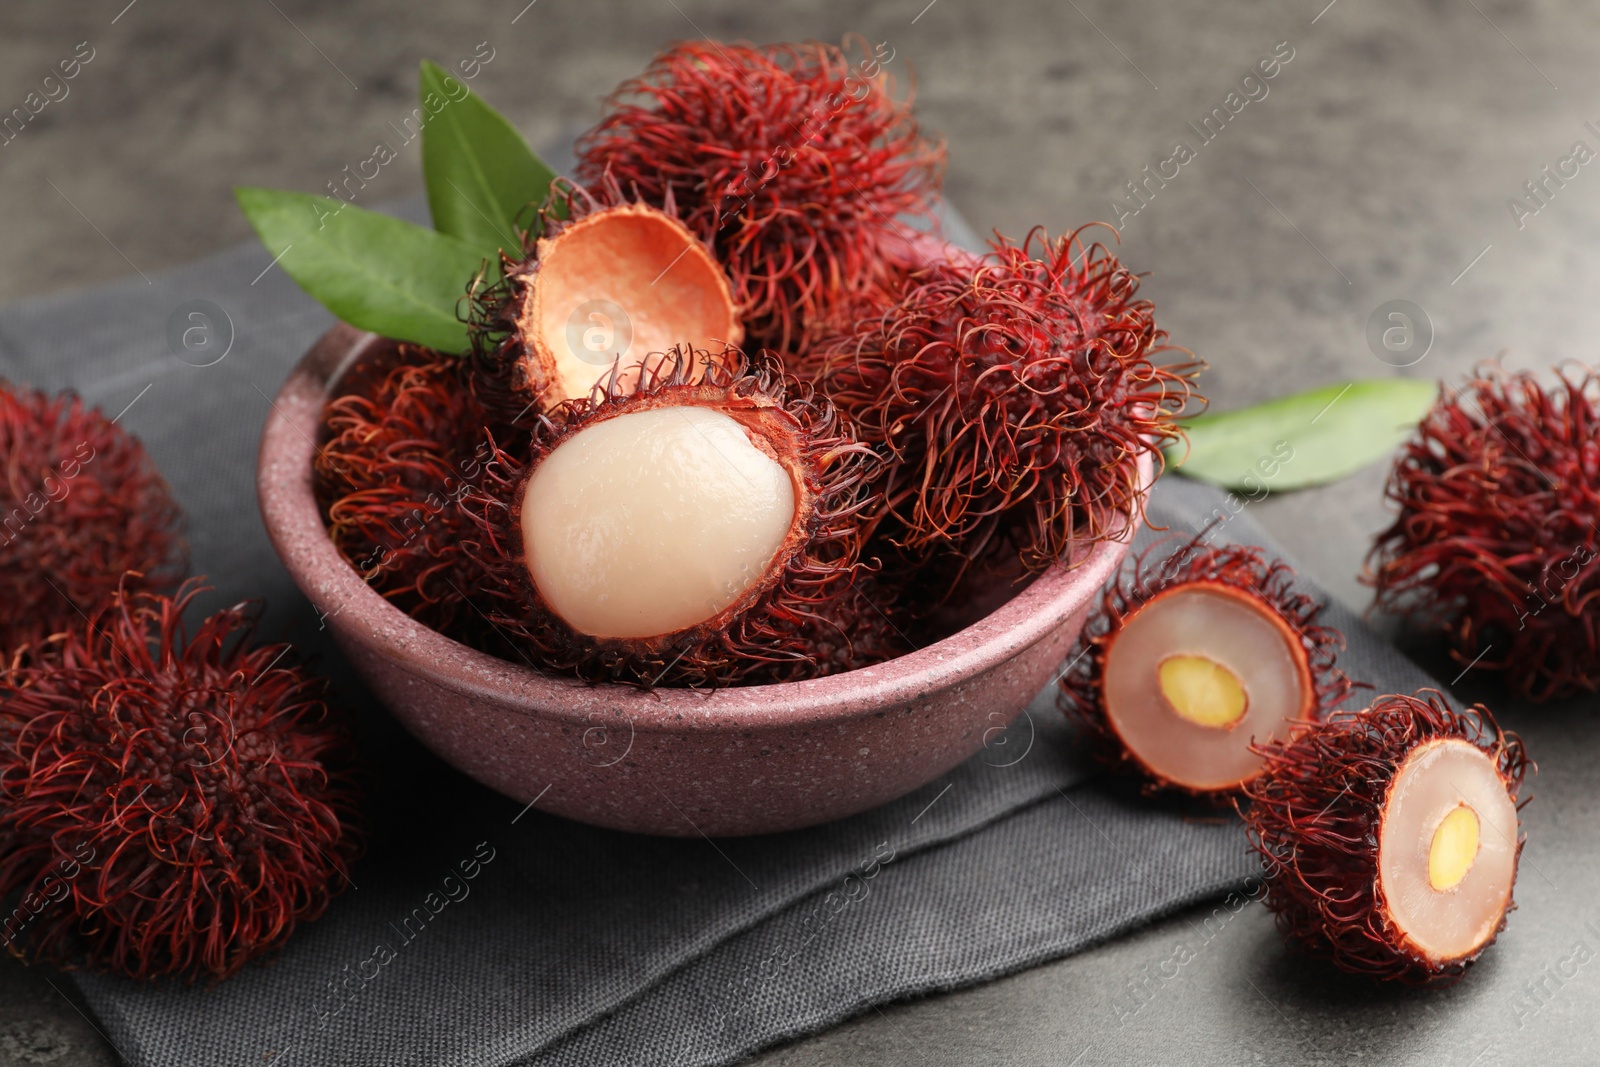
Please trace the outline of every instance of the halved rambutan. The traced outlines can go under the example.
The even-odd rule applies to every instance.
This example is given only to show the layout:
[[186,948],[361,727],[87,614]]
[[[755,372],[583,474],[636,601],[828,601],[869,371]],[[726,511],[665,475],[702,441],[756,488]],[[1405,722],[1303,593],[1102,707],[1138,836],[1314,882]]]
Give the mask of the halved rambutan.
[[595,681],[712,686],[754,677],[776,680],[809,675],[817,662],[815,627],[838,630],[831,614],[860,572],[858,515],[870,449],[854,441],[829,404],[764,360],[677,349],[649,367],[636,391],[622,391],[613,379],[586,401],[575,401],[536,431],[527,463],[501,452],[489,467],[505,484],[470,504],[481,522],[486,592],[499,603],[494,620],[516,637],[531,662]]
[[479,579],[480,570],[462,548],[462,539],[477,530],[461,506],[463,498],[482,490],[483,466],[490,456],[484,407],[462,385],[459,359],[415,346],[401,345],[376,357],[351,391],[332,399],[323,413],[323,441],[313,461],[315,491],[335,547],[373,588],[424,624],[457,636],[480,629],[481,617],[465,603]]
[[1266,902],[1288,939],[1344,970],[1421,985],[1459,977],[1503,929],[1509,912],[1521,849],[1518,795],[1528,764],[1521,740],[1500,729],[1483,706],[1454,713],[1436,691],[1424,690],[1413,696],[1388,694],[1361,711],[1337,711],[1320,723],[1307,722],[1296,736],[1262,746],[1266,770],[1246,786],[1246,826],[1267,872]]
[[868,441],[888,458],[879,475],[876,523],[919,564],[939,554],[976,561],[1003,543],[1019,553],[1028,572],[1071,558],[1076,549],[1120,534],[1140,509],[1139,456],[1180,435],[1174,416],[1188,404],[1198,363],[1158,366],[1151,357],[1164,350],[1165,333],[1154,325],[1151,302],[1135,298],[1138,282],[1100,243],[1084,248],[1078,234],[1053,243],[1037,229],[1020,245],[998,237],[985,257],[934,264],[913,273],[899,298],[846,333],[821,341],[813,353],[819,386]]
[[1386,496],[1400,509],[1393,524],[1378,536],[1369,556],[1369,575],[1379,607],[1443,633],[1455,658],[1463,665],[1500,672],[1510,688],[1537,701],[1600,690],[1600,430],[1600,378],[1594,370],[1562,371],[1548,390],[1534,375],[1486,364],[1459,389],[1442,388],[1437,402],[1402,449],[1387,483]]
[[1323,605],[1295,589],[1290,567],[1251,546],[1211,546],[1193,540],[1172,553],[1165,538],[1147,550],[1106,589],[1069,658],[1071,667],[1062,679],[1063,711],[1086,728],[1102,761],[1137,778],[1147,793],[1168,790],[1221,799],[1262,773],[1264,762],[1251,743],[1286,737],[1295,723],[1318,718],[1347,696],[1354,685],[1335,663],[1344,639],[1336,630],[1315,623]]
[[602,121],[578,141],[578,177],[589,183],[608,173],[657,207],[674,200],[689,228],[711,244],[731,275],[751,344],[795,354],[850,293],[889,283],[895,267],[879,246],[897,231],[902,215],[931,220],[943,170],[944,146],[923,136],[911,114],[911,96],[899,101],[883,65],[891,60],[856,37],[841,47],[814,42],[760,46],[704,40],[676,43],[657,56],[643,74],[618,86]]
[[176,581],[183,569],[182,514],[167,485],[137,439],[72,394],[55,396],[0,381],[0,653],[8,654],[24,644],[74,626],[111,598],[126,573],[136,572],[133,581],[155,589]]
[[323,683],[294,663],[288,646],[252,646],[253,612],[244,604],[216,613],[189,635],[180,617],[202,590],[191,581],[172,598],[124,590],[90,620],[37,646],[27,664],[0,676],[0,895],[19,902],[0,930],[9,948],[24,958],[148,979],[166,975],[222,978],[286,942],[299,923],[316,918],[348,881],[347,867],[356,850],[358,805],[347,734],[328,716]]
[[517,262],[503,256],[501,280],[490,287],[475,281],[471,294],[470,330],[474,352],[473,388],[497,420],[514,422],[554,410],[567,401],[584,398],[616,363],[619,388],[633,388],[650,357],[680,345],[717,352],[742,344],[744,333],[725,272],[706,245],[678,218],[670,195],[658,206],[631,200],[612,178],[603,174],[589,190],[558,180],[527,239],[524,258]]

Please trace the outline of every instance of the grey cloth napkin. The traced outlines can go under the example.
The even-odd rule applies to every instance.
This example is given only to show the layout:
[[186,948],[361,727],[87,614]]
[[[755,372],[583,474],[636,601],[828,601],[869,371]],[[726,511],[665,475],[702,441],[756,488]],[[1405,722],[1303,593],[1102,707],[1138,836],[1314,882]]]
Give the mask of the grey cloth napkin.
[[[257,437],[278,385],[330,319],[252,244],[147,281],[140,278],[0,309],[0,375],[49,388],[74,387],[143,439],[189,513],[192,568],[215,583],[206,611],[249,596],[266,598],[265,637],[290,640],[336,681],[340,700],[354,711],[372,767],[373,841],[351,887],[320,922],[303,927],[279,958],[217,986],[139,985],[108,976],[75,978],[122,1058],[133,1065],[504,1065],[727,1064],[777,1041],[816,1030],[883,1001],[982,981],[1065,954],[1246,882],[1256,868],[1232,819],[1202,820],[1098,786],[1047,692],[965,765],[898,802],[828,826],[759,838],[661,840],[590,828],[524,809],[453,772],[400,731],[347,669],[270,548],[256,510],[253,477]],[[1410,691],[1429,679],[1337,606],[1328,617],[1350,637],[1346,671],[1387,691]],[[1155,490],[1152,519],[1191,533],[1209,522],[1221,498],[1209,489],[1168,477]],[[1260,531],[1243,515],[1222,525],[1221,538],[1261,543]]]

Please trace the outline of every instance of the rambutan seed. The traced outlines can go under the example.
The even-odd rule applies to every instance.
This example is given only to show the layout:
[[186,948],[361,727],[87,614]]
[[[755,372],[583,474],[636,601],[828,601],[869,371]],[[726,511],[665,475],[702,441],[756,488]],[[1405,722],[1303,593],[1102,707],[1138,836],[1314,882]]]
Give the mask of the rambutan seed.
[[1346,697],[1353,684],[1334,664],[1343,639],[1336,631],[1314,624],[1321,605],[1293,589],[1291,570],[1253,547],[1205,545],[1196,539],[1167,557],[1161,542],[1145,552],[1105,593],[1068,660],[1075,665],[1062,679],[1064,711],[1087,729],[1102,760],[1138,779],[1147,792],[1173,790],[1216,800],[1226,797],[1261,772],[1263,761],[1250,742],[1286,736],[1296,722],[1315,718]]
[[1245,787],[1247,828],[1267,874],[1266,902],[1289,941],[1345,970],[1418,985],[1455,980],[1496,939],[1511,908],[1521,847],[1518,793],[1529,764],[1519,738],[1500,729],[1483,706],[1454,713],[1437,692],[1425,690],[1415,695],[1386,695],[1359,711],[1336,711],[1322,721],[1305,721],[1293,736],[1259,744],[1266,768]]

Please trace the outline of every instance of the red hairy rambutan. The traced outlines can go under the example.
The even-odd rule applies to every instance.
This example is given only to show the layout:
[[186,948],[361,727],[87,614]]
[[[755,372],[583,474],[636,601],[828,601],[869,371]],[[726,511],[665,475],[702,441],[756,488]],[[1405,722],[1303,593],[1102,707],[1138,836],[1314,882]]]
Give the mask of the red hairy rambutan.
[[559,180],[525,240],[522,260],[502,256],[502,278],[493,285],[473,282],[469,328],[474,352],[469,384],[497,421],[516,424],[553,411],[568,400],[585,398],[616,363],[620,388],[633,388],[651,358],[678,345],[717,351],[743,343],[744,333],[725,272],[705,244],[678,219],[670,193],[659,207],[632,201],[610,176],[601,176],[590,191]]
[[689,228],[711,245],[730,273],[752,347],[769,347],[787,353],[803,351],[811,335],[833,317],[834,306],[854,292],[890,285],[895,266],[879,249],[905,216],[931,220],[943,173],[944,147],[923,137],[912,115],[910,96],[899,101],[883,66],[892,59],[855,37],[840,47],[815,42],[761,46],[694,41],[675,44],[658,55],[642,75],[618,86],[600,123],[577,142],[579,179],[593,183],[608,172],[650,204],[675,202]]
[[1534,700],[1547,700],[1600,689],[1600,531],[1600,376],[1588,368],[1560,374],[1548,390],[1534,375],[1485,364],[1459,389],[1445,389],[1399,454],[1385,492],[1399,510],[1394,523],[1378,536],[1369,556],[1369,575],[1380,607],[1443,633],[1457,662],[1499,672],[1512,689]]
[[585,401],[574,401],[535,431],[528,462],[499,451],[488,467],[501,484],[469,504],[480,523],[486,593],[499,604],[492,615],[533,664],[595,681],[712,686],[748,680],[785,681],[853,662],[858,608],[844,600],[864,566],[859,562],[861,489],[872,452],[852,439],[830,405],[765,359],[676,349],[646,371],[636,391],[622,391],[613,378]]
[[1195,540],[1168,556],[1166,543],[1158,541],[1107,587],[1068,660],[1073,665],[1062,679],[1064,712],[1087,729],[1101,760],[1141,781],[1146,793],[1170,790],[1219,800],[1262,772],[1264,761],[1251,744],[1287,736],[1295,722],[1316,719],[1347,697],[1354,685],[1335,663],[1344,642],[1339,631],[1316,623],[1322,604],[1295,590],[1293,570],[1252,546],[1209,546]]
[[356,845],[357,794],[350,780],[348,738],[328,717],[322,682],[288,660],[289,646],[250,646],[255,616],[247,603],[218,612],[188,635],[180,617],[202,590],[190,581],[173,598],[124,590],[86,624],[57,635],[39,647],[30,662],[0,678],[0,896],[22,899],[0,928],[11,951],[27,959],[148,979],[163,976],[224,978],[287,940],[298,923],[316,918],[345,883]]
[[1436,691],[1424,690],[1415,695],[1382,695],[1363,711],[1336,711],[1321,723],[1307,722],[1297,735],[1262,746],[1266,770],[1246,787],[1245,825],[1267,875],[1266,901],[1287,939],[1344,970],[1417,985],[1454,980],[1495,940],[1514,904],[1512,896],[1521,849],[1518,795],[1528,763],[1521,740],[1499,728],[1483,706],[1454,713]]
[[158,588],[177,580],[183,570],[182,515],[167,485],[137,439],[72,394],[53,396],[0,381],[0,606],[0,653],[10,654],[20,646],[75,625],[114,595],[124,574],[132,570],[141,576],[134,580]]
[[998,236],[985,257],[934,264],[913,273],[900,297],[844,334],[820,342],[813,354],[820,388],[888,460],[879,473],[876,523],[919,564],[941,553],[974,562],[1001,545],[1012,546],[1030,573],[1075,556],[1075,550],[1121,534],[1140,509],[1139,457],[1181,434],[1174,417],[1189,403],[1197,363],[1158,367],[1150,357],[1166,349],[1149,301],[1135,298],[1138,282],[1101,244],[1083,247],[1078,234],[1053,243],[1037,229],[1020,246]]
[[461,506],[463,498],[480,490],[489,449],[484,408],[461,384],[460,359],[408,344],[376,355],[358,387],[330,401],[323,415],[323,442],[313,461],[315,491],[335,546],[372,587],[409,614],[435,629],[450,633],[481,629],[481,617],[467,606],[466,597],[479,579],[479,569],[461,547],[462,540],[476,529]]

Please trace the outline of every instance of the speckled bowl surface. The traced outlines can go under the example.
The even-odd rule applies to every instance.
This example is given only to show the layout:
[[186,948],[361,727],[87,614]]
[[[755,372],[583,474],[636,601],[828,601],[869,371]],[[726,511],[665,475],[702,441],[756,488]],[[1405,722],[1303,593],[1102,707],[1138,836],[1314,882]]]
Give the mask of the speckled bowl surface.
[[470,649],[412,620],[368,587],[330,542],[314,499],[311,466],[321,410],[338,375],[388,342],[340,324],[320,339],[285,382],[264,430],[258,465],[258,497],[268,533],[291,575],[325,619],[341,648],[378,696],[415,736],[454,766],[504,794],[578,821],[660,835],[741,835],[792,829],[837,819],[895,799],[941,775],[981,748],[986,731],[1012,719],[1052,679],[1083,624],[1093,597],[1128,551],[1125,542],[1101,543],[1076,569],[1047,571],[986,617],[945,639],[881,665],[816,680],[704,692],[587,684],[547,674]]

